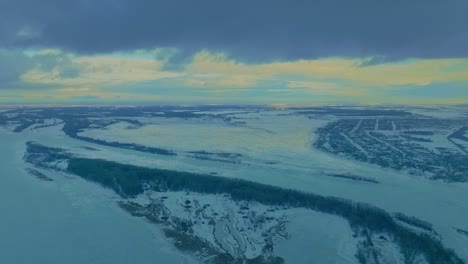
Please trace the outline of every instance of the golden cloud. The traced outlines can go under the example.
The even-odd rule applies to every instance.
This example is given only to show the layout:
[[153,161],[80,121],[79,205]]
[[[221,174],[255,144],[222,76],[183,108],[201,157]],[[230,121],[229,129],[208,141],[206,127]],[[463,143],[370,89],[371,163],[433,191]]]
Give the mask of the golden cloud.
[[[413,59],[400,62],[366,66],[359,66],[369,59],[328,58],[309,60],[303,60],[250,64],[239,62],[222,53],[215,53],[204,51],[197,53],[189,63],[180,71],[168,71],[163,68],[174,51],[170,49],[167,57],[160,54],[165,50],[155,51],[138,51],[128,54],[114,54],[91,56],[78,56],[71,54],[66,54],[69,63],[78,70],[79,74],[73,75],[62,74],[65,67],[70,66],[61,64],[47,70],[35,68],[21,75],[24,82],[60,87],[55,90],[64,96],[70,96],[78,94],[95,94],[102,88],[118,86],[158,80],[166,78],[171,79],[175,83],[186,87],[205,88],[217,93],[224,89],[239,88],[254,88],[261,82],[267,81],[277,83],[292,91],[303,89],[312,94],[316,93],[340,96],[361,96],[370,91],[377,93],[384,88],[407,85],[412,86],[423,86],[433,83],[468,82],[468,59]],[[42,50],[33,54],[62,54],[57,50]]]
[[[205,51],[196,55],[191,63],[186,68],[186,72],[191,75],[204,74],[210,74],[232,79],[249,80],[245,85],[251,85],[259,80],[278,79],[288,82],[295,82],[291,86],[299,87],[295,78],[304,79],[303,88],[319,86],[323,87],[325,83],[330,89],[336,88],[333,82],[340,81],[353,86],[374,87],[382,87],[408,85],[414,85],[421,86],[436,82],[455,82],[468,81],[468,59],[443,59],[409,60],[399,63],[392,63],[361,67],[366,59],[329,58],[312,60],[303,60],[257,64],[246,64],[230,59],[225,54],[215,54]],[[449,71],[450,67],[456,70]]]

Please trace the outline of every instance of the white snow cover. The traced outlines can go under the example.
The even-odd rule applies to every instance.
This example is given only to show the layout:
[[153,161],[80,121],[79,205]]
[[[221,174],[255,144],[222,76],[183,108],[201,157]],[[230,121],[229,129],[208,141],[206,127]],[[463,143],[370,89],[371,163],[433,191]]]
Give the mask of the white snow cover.
[[346,264],[359,263],[355,256],[357,248],[356,249],[357,239],[353,235],[348,223],[342,218],[313,211],[304,209],[290,209],[291,212],[288,218],[288,222],[286,229],[290,235],[291,239],[279,241],[276,247],[276,253],[287,260],[286,263],[295,263],[299,264],[316,263]]
[[[178,151],[178,156],[165,156],[101,146],[68,138],[60,131],[61,125],[38,129],[34,132],[26,131],[21,134],[24,140],[34,140],[48,146],[67,148],[70,152],[84,157],[105,159],[135,165],[204,173],[215,173],[220,176],[239,178],[277,186],[344,198],[367,203],[380,207],[390,212],[399,212],[420,218],[433,224],[436,231],[441,235],[443,244],[452,249],[468,263],[468,240],[455,229],[468,230],[468,185],[464,183],[447,183],[439,181],[432,181],[375,165],[353,161],[316,150],[311,145],[316,136],[314,130],[336,119],[332,117],[323,117],[311,119],[303,116],[290,116],[291,111],[272,111],[246,114],[235,114],[246,124],[238,125],[231,125],[216,119],[193,120],[157,118],[139,120],[149,124],[138,129],[125,129],[128,124],[118,123],[103,130],[91,129],[80,134],[87,136],[113,141],[128,142],[171,149]],[[243,154],[240,164],[235,164],[210,160],[193,159],[185,151],[203,150],[213,152],[226,152]],[[324,176],[328,173],[342,173],[375,178],[380,184],[374,184]],[[434,146],[443,145],[447,148],[446,141],[436,135],[432,136]],[[423,110],[416,110],[412,112],[428,113]],[[82,147],[90,147],[97,150],[93,151]],[[432,112],[444,112],[438,108]],[[294,227],[288,230],[293,234]],[[280,243],[286,243],[290,240],[284,240]]]
[[137,197],[131,201],[144,205],[152,203],[163,209],[163,215],[171,221],[188,221],[193,225],[194,235],[203,239],[222,252],[227,252],[234,256],[244,256],[251,259],[261,255],[266,239],[273,241],[274,256],[279,256],[285,259],[287,263],[307,264],[312,262],[327,263],[357,263],[355,256],[358,239],[353,237],[353,233],[346,220],[336,216],[316,212],[311,210],[263,205],[255,202],[234,202],[229,195],[212,195],[189,192],[161,192],[147,191],[146,193]]

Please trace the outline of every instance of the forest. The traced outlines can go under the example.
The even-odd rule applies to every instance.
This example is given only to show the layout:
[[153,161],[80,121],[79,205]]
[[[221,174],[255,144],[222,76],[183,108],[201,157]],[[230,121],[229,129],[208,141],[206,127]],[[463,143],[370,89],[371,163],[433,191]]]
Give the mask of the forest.
[[400,247],[407,262],[411,263],[412,258],[418,254],[423,254],[429,263],[439,264],[448,263],[464,263],[452,250],[444,248],[440,241],[432,236],[425,233],[418,233],[399,224],[392,215],[383,210],[376,207],[339,198],[322,196],[243,180],[168,170],[145,168],[102,160],[75,158],[70,158],[68,168],[69,172],[112,189],[124,198],[135,196],[142,193],[146,187],[156,191],[184,191],[211,194],[229,194],[233,200],[253,201],[269,205],[277,205],[306,208],[343,217],[347,220],[354,230],[368,230],[375,233],[385,233],[390,235]]

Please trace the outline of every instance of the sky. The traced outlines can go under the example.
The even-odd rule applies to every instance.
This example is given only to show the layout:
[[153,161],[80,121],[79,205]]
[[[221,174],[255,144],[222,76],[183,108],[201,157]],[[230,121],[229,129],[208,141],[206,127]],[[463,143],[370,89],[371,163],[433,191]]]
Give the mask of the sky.
[[0,104],[111,104],[115,103],[168,104],[279,104],[315,105],[346,104],[463,104],[468,102],[468,0],[307,0],[229,0],[40,0],[0,0]]

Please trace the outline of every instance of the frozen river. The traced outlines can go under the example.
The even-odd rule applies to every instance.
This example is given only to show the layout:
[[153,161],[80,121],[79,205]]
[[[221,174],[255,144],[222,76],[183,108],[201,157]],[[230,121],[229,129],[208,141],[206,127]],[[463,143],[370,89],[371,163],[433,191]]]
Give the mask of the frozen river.
[[[324,152],[310,146],[315,131],[326,124],[326,120],[312,119],[271,114],[267,116],[260,115],[246,127],[221,126],[214,122],[184,121],[179,123],[174,120],[157,119],[156,125],[147,125],[139,129],[127,129],[128,124],[118,123],[102,129],[91,129],[80,134],[109,141],[135,142],[145,146],[153,146],[179,150],[196,150],[200,149],[215,152],[241,153],[247,157],[243,160],[250,165],[225,163],[187,158],[182,155],[175,157],[159,157],[155,160],[154,155],[137,153],[133,151],[112,151],[109,147],[104,151],[84,153],[78,150],[79,155],[94,158],[104,157],[118,162],[150,167],[206,173],[215,172],[220,175],[309,192],[326,196],[334,196],[360,202],[371,204],[392,213],[400,212],[430,222],[441,237],[444,245],[455,250],[459,256],[468,262],[468,237],[458,232],[457,229],[468,230],[468,185],[464,183],[434,181],[368,163],[360,162]],[[371,184],[322,176],[324,172],[365,176],[378,180],[380,184]],[[273,165],[264,165],[265,161],[276,161]]]
[[47,182],[36,179],[25,172],[22,157],[25,146],[24,136],[0,131],[0,209],[1,213],[0,224],[0,263],[30,264],[35,263],[61,264],[66,263],[72,264],[129,263],[191,263],[191,261],[182,256],[164,238],[160,230],[141,223],[141,219],[130,217],[117,207],[112,200],[112,194],[95,185],[76,179],[61,179],[59,175],[51,175],[55,182]]
[[[329,196],[334,196],[375,205],[391,213],[399,212],[420,218],[431,223],[445,246],[454,249],[459,256],[468,261],[468,237],[456,231],[460,229],[468,230],[468,186],[464,183],[452,183],[433,181],[329,154],[310,147],[310,141],[316,129],[324,125],[324,120],[313,121],[296,118],[273,117],[254,121],[261,124],[260,128],[245,134],[232,144],[226,137],[235,139],[240,130],[236,126],[232,131],[223,127],[210,127],[218,137],[208,137],[210,130],[206,130],[205,124],[179,127],[178,123],[165,124],[171,121],[157,119],[159,126],[147,127],[143,130],[122,128],[118,125],[82,134],[111,141],[129,139],[145,146],[165,147],[179,151],[177,156],[159,155],[100,145],[70,138],[63,133],[61,125],[37,129],[30,129],[17,134],[0,131],[1,161],[0,184],[3,201],[0,205],[3,215],[0,233],[0,263],[130,263],[187,263],[191,260],[180,255],[163,236],[157,226],[146,224],[140,219],[131,217],[115,206],[117,197],[111,192],[79,178],[47,172],[55,181],[51,182],[41,181],[25,173],[22,159],[26,140],[36,141],[46,146],[62,148],[79,157],[100,158],[134,165],[217,175],[242,179]],[[241,153],[245,156],[240,164],[190,158],[184,151],[197,149]],[[280,248],[280,255],[295,256],[293,263],[309,263],[308,256],[297,257],[305,248],[286,242]],[[323,176],[324,172],[365,176],[375,178],[380,184],[372,184]],[[311,225],[298,218],[290,231],[296,238],[302,239],[304,246],[312,243],[303,231]],[[322,258],[338,254],[327,252],[318,257]],[[337,245],[336,240],[332,237],[329,244]]]

